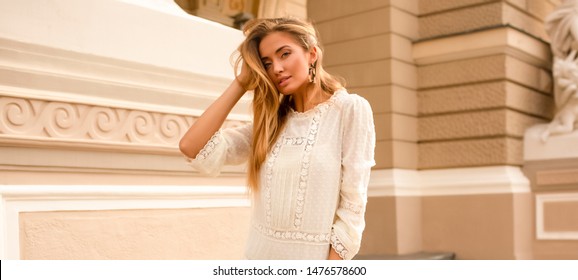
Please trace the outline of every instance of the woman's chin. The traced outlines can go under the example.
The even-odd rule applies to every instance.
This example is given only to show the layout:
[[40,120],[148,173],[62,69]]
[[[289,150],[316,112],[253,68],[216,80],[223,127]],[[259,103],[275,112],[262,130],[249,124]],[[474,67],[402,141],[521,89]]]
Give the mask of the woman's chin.
[[292,90],[284,89],[278,89],[278,92],[282,94],[283,95],[292,95],[293,93],[293,91]]

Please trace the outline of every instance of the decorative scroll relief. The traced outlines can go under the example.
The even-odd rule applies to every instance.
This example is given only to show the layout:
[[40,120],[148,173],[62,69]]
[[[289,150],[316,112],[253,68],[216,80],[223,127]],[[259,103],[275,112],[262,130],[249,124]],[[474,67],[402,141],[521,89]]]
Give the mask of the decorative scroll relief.
[[[56,139],[77,140],[112,143],[125,143],[171,147],[176,147],[181,137],[194,121],[194,117],[188,116],[100,106],[71,103],[27,99],[7,97],[0,97],[0,137],[4,135],[34,137],[42,137]],[[236,122],[228,122],[226,126],[235,126]]]

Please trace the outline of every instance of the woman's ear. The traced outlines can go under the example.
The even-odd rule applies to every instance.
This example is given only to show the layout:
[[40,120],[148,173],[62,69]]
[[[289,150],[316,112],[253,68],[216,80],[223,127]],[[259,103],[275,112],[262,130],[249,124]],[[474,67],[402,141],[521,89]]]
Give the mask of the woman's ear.
[[315,47],[310,48],[309,53],[310,55],[309,60],[309,64],[315,64],[317,62],[318,58],[317,46],[313,46]]

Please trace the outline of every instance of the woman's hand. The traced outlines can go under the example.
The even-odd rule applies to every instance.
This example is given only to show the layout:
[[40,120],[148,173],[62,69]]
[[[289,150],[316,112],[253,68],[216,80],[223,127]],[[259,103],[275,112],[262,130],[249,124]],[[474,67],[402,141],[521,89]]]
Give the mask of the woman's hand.
[[331,245],[329,250],[330,250],[328,258],[328,260],[343,260],[338,253],[334,250],[332,246]]
[[249,66],[245,62],[244,60],[240,63],[242,63],[242,67],[241,71],[237,77],[235,77],[236,81],[246,90],[252,90],[248,88],[248,86],[250,79],[250,71]]

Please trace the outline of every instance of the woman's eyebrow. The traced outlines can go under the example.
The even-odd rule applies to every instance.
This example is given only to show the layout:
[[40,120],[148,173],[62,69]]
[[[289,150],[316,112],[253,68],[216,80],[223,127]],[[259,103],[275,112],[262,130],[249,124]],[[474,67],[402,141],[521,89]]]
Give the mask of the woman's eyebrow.
[[[279,53],[281,50],[287,47],[289,47],[289,45],[284,45],[280,47],[275,51],[275,54]],[[269,57],[261,57],[261,60],[264,60],[268,58]]]

